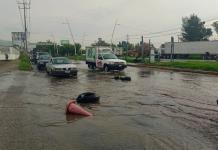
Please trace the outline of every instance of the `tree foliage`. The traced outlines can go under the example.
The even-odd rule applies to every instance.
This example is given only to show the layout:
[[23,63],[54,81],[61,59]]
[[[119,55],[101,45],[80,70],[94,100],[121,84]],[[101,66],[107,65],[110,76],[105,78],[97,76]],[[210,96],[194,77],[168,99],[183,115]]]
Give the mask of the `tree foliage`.
[[186,17],[182,19],[183,24],[182,25],[182,36],[183,36],[182,40],[185,41],[208,41],[210,36],[212,35],[212,31],[211,28],[206,28],[205,26],[205,22],[202,22],[200,18],[197,15],[193,14],[189,17]]
[[218,21],[215,22],[211,25],[214,27],[214,29],[218,35]]
[[46,41],[48,42],[40,42],[37,44],[35,49],[33,50],[35,51],[39,51],[48,52],[53,56],[71,56],[75,55],[75,46],[76,46],[77,55],[78,54],[80,54],[81,45],[78,43],[76,43],[74,47],[74,45],[70,44],[62,45],[55,45],[54,43],[50,42]]
[[[134,48],[134,44],[128,42],[128,43],[125,41],[121,41],[123,42],[119,42],[117,46],[120,48],[122,48],[126,51],[128,47],[128,50],[133,50]],[[128,44],[128,45],[127,46],[127,44]]]
[[95,46],[110,46],[110,44],[105,42],[106,41],[102,40],[102,38],[99,38],[97,42],[90,45]]

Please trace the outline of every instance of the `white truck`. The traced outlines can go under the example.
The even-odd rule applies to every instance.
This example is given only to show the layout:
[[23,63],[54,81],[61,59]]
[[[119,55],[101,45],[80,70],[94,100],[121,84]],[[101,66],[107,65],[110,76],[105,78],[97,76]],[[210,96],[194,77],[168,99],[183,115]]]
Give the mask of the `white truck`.
[[88,66],[88,68],[93,69],[93,70],[97,68],[102,69],[107,72],[115,70],[121,71],[125,69],[127,66],[127,64],[125,60],[118,59],[116,55],[113,52],[111,48],[107,47],[87,47],[86,50],[86,63]]

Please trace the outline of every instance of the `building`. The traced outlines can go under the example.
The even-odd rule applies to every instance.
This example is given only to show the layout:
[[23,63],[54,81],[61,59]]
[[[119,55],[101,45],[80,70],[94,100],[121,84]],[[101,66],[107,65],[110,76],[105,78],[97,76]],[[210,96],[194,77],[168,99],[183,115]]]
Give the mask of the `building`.
[[20,52],[16,49],[13,47],[6,47],[0,46],[0,60],[6,60],[6,54],[8,56],[8,60],[14,60],[19,58]]
[[[218,56],[218,41],[197,41],[195,42],[184,42],[174,43],[174,52],[173,57],[176,59],[186,59],[194,57],[201,59],[205,58],[206,56],[210,56],[210,58],[214,58],[217,54]],[[168,43],[162,44],[161,49],[161,57],[164,58],[169,59],[171,55],[171,44],[169,41]]]

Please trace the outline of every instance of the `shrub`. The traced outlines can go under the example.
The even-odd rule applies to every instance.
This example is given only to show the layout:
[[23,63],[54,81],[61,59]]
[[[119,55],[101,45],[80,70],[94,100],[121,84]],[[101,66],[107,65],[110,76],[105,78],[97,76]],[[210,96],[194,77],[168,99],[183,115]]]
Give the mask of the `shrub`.
[[29,71],[32,70],[32,66],[30,60],[30,59],[27,54],[23,53],[21,53],[19,58],[20,62],[19,60],[19,67],[18,65],[19,70],[25,71]]

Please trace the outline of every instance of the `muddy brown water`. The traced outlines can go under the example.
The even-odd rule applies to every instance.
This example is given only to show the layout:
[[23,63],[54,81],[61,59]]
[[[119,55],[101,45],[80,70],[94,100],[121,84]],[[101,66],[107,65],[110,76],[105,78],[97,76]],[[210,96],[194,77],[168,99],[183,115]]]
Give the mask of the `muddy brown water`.
[[[113,80],[114,74],[88,70],[84,64],[77,64],[80,70],[77,78],[61,78],[49,77],[43,72],[39,72],[35,70],[32,72],[23,72],[17,71],[0,74],[0,149],[5,150],[38,150],[40,149],[51,150],[155,150],[213,150],[218,149],[218,108],[216,101],[218,98],[218,77],[187,73],[179,73],[141,68],[137,68],[129,67],[124,74],[132,77],[132,82],[126,82]],[[82,106],[95,115],[92,117],[86,117],[65,115],[64,110],[67,102],[70,98],[77,97],[80,93],[90,91],[95,92],[101,96],[100,104],[88,105]]]

